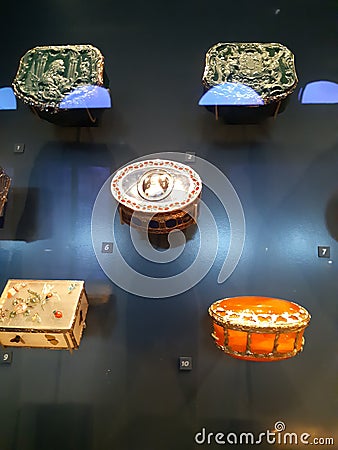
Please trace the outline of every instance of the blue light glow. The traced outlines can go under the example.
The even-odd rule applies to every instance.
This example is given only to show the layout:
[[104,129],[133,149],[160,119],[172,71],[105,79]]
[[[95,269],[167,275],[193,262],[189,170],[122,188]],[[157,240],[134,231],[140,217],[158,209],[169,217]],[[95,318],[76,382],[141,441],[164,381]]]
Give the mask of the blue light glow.
[[62,100],[59,106],[60,109],[72,109],[95,108],[111,108],[111,99],[108,90],[103,87],[99,86],[89,85],[85,85],[87,86],[82,86],[75,89]]
[[300,90],[298,98],[302,104],[338,104],[338,83],[330,81],[315,81],[307,84],[304,88]]
[[12,88],[10,87],[3,87],[5,88],[0,88],[0,110],[16,110],[17,108],[17,102]]
[[201,98],[198,104],[202,106],[231,105],[240,105],[251,106],[264,105],[264,102],[262,98],[255,90],[248,86],[240,83],[234,83],[226,82],[226,83],[218,85],[208,90]]

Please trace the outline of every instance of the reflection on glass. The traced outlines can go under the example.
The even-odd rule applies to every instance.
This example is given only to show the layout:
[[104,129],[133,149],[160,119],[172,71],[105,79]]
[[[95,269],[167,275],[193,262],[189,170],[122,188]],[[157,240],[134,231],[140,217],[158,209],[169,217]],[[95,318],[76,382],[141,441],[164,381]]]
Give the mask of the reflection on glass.
[[17,105],[16,98],[14,94],[13,89],[9,87],[3,87],[5,88],[0,88],[0,110],[15,110],[17,109]]
[[307,84],[304,88],[299,91],[299,101],[303,104],[338,104],[338,83],[330,81],[320,80],[322,81],[315,81]]
[[264,104],[262,97],[252,88],[244,84],[240,83],[235,83],[227,82],[211,88],[202,96],[198,104],[202,106],[229,105],[234,105],[255,106]]
[[86,85],[74,89],[71,93],[67,94],[61,102],[59,106],[60,109],[71,109],[94,108],[111,108],[111,101],[110,96],[108,90],[103,87],[94,85]]

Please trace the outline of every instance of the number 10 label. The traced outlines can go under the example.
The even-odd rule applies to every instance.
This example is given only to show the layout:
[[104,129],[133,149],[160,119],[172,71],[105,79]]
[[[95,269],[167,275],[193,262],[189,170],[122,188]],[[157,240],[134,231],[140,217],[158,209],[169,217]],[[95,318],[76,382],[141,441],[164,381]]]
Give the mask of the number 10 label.
[[192,357],[180,357],[179,360],[179,369],[182,370],[192,370]]

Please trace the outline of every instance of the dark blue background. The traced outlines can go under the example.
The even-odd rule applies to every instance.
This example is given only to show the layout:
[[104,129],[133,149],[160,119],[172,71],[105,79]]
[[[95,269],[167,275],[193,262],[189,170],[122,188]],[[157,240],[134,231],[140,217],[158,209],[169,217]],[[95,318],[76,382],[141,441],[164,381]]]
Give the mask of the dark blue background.
[[[91,304],[87,319],[87,327],[78,352],[15,349],[12,365],[0,366],[0,450],[185,450],[194,449],[194,434],[204,427],[213,432],[272,430],[276,420],[284,420],[288,431],[307,432],[317,436],[332,436],[338,420],[338,310],[337,306],[338,226],[338,105],[300,105],[295,92],[284,114],[258,125],[224,125],[197,104],[202,93],[201,78],[206,50],[216,42],[280,42],[294,51],[300,88],[310,81],[325,79],[338,82],[338,6],[336,1],[267,1],[205,2],[188,0],[165,2],[60,1],[50,0],[1,4],[1,49],[0,86],[11,86],[21,55],[36,45],[91,43],[104,53],[114,108],[104,114],[101,127],[81,130],[60,128],[38,119],[20,102],[17,111],[0,111],[0,163],[13,178],[4,226],[0,231],[0,289],[8,278],[50,278],[85,279]],[[222,261],[218,258],[209,274],[194,289],[174,298],[156,300],[134,297],[114,286],[103,274],[93,252],[90,233],[91,210],[100,188],[111,173],[134,158],[160,151],[192,151],[219,167],[228,177],[242,200],[247,226],[246,244],[240,263],[230,279],[220,286],[216,281]],[[296,300],[313,314],[303,353],[294,359],[272,363],[243,362],[224,355],[213,345],[207,309],[214,300],[232,295],[263,295]],[[178,372],[178,356],[193,356],[193,371]],[[332,264],[317,257],[317,245],[330,245]],[[13,154],[15,143],[25,143],[25,154]]]

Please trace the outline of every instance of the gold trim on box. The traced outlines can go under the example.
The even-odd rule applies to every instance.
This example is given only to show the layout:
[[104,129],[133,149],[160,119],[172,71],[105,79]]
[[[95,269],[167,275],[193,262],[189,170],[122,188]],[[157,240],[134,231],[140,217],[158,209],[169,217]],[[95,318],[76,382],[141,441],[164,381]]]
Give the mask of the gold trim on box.
[[[295,343],[294,349],[289,352],[278,353],[275,349],[270,353],[255,353],[250,350],[250,343],[247,349],[243,352],[237,351],[226,345],[222,345],[218,343],[214,333],[210,335],[215,339],[215,343],[217,347],[223,351],[231,356],[239,357],[244,359],[244,358],[248,357],[253,359],[268,360],[272,361],[273,360],[285,359],[290,358],[297,355],[297,354],[302,352],[304,347],[305,341],[304,337],[302,337],[302,344],[299,350],[296,345],[298,337],[296,338]],[[275,341],[276,345],[278,344],[278,341]]]
[[[215,327],[212,336],[217,347],[231,356],[238,357],[242,359],[259,360],[277,360],[289,358],[294,356],[302,351],[304,346],[305,341],[303,334],[310,321],[311,317],[308,311],[301,306],[291,301],[267,297],[251,296],[245,296],[222,299],[215,302],[209,307],[208,312],[213,321],[213,323],[221,327],[224,333],[224,339],[220,339],[217,335]],[[253,350],[252,340],[252,336],[261,334],[270,335],[274,338],[272,352],[260,353]],[[229,343],[229,331],[246,333],[246,343],[244,351],[235,350]],[[290,333],[295,334],[292,351],[278,352],[278,346],[280,342],[280,337],[284,335],[292,342],[292,337],[286,336]],[[261,312],[269,306],[269,302],[271,302],[271,312]],[[280,307],[285,304],[285,311],[281,312]],[[233,305],[227,306],[227,301],[233,303]],[[244,307],[238,308],[242,301]],[[274,303],[278,305],[274,312]],[[244,341],[245,337],[243,335],[240,339]],[[259,306],[259,302],[265,307]],[[243,346],[243,342],[239,345]]]

